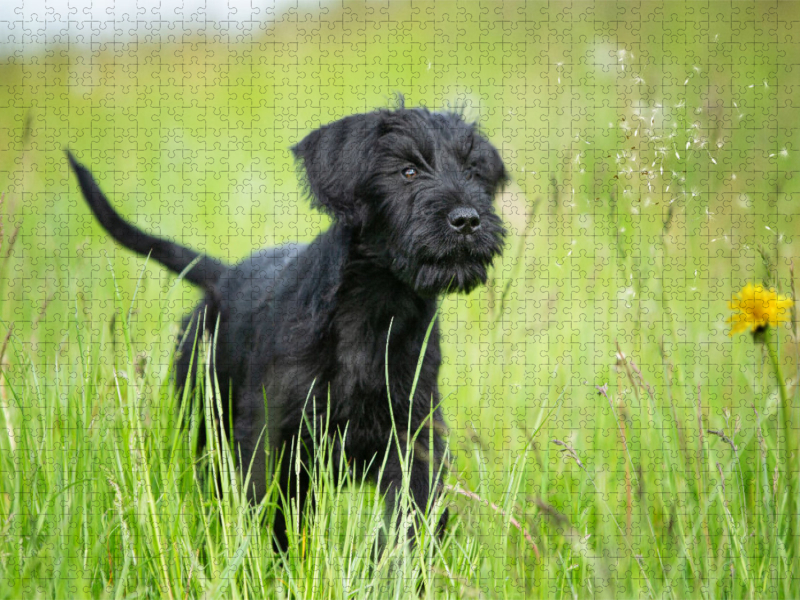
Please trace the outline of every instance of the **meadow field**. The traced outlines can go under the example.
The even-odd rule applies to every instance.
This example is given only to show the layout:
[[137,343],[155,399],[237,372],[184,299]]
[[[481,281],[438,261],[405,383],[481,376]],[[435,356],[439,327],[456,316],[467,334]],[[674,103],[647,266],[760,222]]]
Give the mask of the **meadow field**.
[[[800,281],[800,33],[800,4],[768,2],[390,2],[306,4],[279,13],[265,26],[163,25],[155,32],[81,44],[51,43],[13,51],[0,68],[0,598],[412,598],[800,598],[800,391],[800,340],[795,306],[764,331],[731,334],[731,300],[749,283],[794,300]],[[273,492],[256,508],[243,498],[228,447],[194,456],[191,432],[177,427],[179,401],[170,384],[171,357],[181,319],[201,294],[157,265],[120,248],[100,229],[81,198],[62,151],[67,146],[89,167],[120,212],[141,227],[234,263],[258,247],[312,239],[330,223],[304,199],[289,148],[314,128],[349,114],[391,106],[398,91],[408,106],[463,110],[500,150],[513,181],[496,200],[510,235],[487,285],[467,296],[447,296],[440,309],[444,361],[440,378],[453,462],[444,499],[453,517],[441,544],[424,534],[415,549],[394,539],[380,552],[374,541],[383,527],[381,498],[368,483],[333,483],[328,448],[319,451],[314,491],[317,509],[292,536],[289,554],[274,554],[267,525],[280,498]],[[208,468],[224,483],[221,497],[210,490]]]

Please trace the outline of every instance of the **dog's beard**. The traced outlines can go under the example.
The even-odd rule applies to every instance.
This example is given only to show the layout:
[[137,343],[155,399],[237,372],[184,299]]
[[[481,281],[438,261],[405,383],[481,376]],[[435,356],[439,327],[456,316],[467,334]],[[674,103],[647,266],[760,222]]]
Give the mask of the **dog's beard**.
[[501,231],[494,235],[484,235],[480,243],[460,243],[421,250],[413,257],[397,258],[393,261],[395,273],[419,294],[428,297],[446,293],[468,293],[480,285],[486,283],[489,269],[495,257],[501,254],[503,244]]
[[444,266],[440,264],[427,264],[419,265],[416,269],[412,286],[417,293],[423,296],[433,296],[444,293],[468,293],[478,286],[485,283],[488,275],[487,270],[488,265],[484,265],[477,263],[462,263],[449,266]]

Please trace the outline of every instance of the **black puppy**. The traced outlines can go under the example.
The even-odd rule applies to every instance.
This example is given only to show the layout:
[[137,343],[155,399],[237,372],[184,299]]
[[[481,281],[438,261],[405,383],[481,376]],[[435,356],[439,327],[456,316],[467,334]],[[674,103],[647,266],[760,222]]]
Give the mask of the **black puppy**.
[[[469,291],[487,280],[487,269],[503,247],[504,228],[493,208],[493,196],[508,178],[498,151],[461,115],[402,108],[347,117],[312,132],[292,149],[306,173],[306,189],[313,206],[333,216],[333,225],[308,245],[292,245],[260,250],[235,267],[147,234],[122,219],[112,208],[88,171],[68,153],[85,199],[104,228],[122,245],[179,273],[196,261],[184,278],[206,290],[206,297],[185,321],[187,343],[180,349],[175,373],[179,385],[194,378],[190,366],[192,346],[204,327],[213,334],[218,322],[218,338],[213,363],[226,408],[222,423],[232,422],[234,449],[245,471],[252,462],[251,499],[260,500],[267,489],[266,439],[275,456],[283,450],[279,484],[286,498],[297,497],[301,508],[310,484],[307,470],[295,474],[293,451],[308,466],[313,447],[311,416],[328,420],[334,448],[343,449],[353,468],[375,479],[389,444],[389,453],[380,486],[391,512],[402,479],[401,460],[392,431],[395,424],[403,453],[409,420],[412,434],[418,432],[409,485],[415,503],[422,512],[442,485],[438,477],[430,481],[428,460],[434,460],[433,474],[438,474],[444,452],[444,425],[439,405],[437,376],[441,360],[438,328],[434,323],[413,398],[409,398],[425,335],[435,315],[437,294]],[[274,527],[276,547],[288,548],[285,513],[278,511]],[[446,510],[438,525],[443,528],[448,517]],[[385,360],[388,345],[388,395]]]

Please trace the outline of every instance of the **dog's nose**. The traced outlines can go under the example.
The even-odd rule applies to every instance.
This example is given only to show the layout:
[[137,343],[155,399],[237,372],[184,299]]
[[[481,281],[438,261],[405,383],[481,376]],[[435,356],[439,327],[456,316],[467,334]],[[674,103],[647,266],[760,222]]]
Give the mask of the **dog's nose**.
[[480,217],[475,209],[463,207],[459,207],[451,211],[448,215],[448,221],[451,227],[458,232],[465,235],[470,234],[480,228],[481,224]]

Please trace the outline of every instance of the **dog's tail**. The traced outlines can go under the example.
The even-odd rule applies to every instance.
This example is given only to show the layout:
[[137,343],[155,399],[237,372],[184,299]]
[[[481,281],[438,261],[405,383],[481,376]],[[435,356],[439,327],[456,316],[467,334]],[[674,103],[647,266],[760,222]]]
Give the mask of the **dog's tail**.
[[181,274],[193,263],[192,267],[185,273],[184,278],[212,293],[220,276],[230,268],[220,261],[170,241],[149,235],[126,221],[114,210],[94,179],[90,171],[78,162],[69,150],[65,150],[71,166],[77,176],[82,193],[92,212],[106,231],[117,241],[127,248],[141,255],[149,256],[175,273]]

